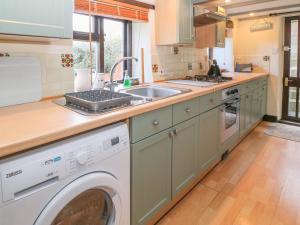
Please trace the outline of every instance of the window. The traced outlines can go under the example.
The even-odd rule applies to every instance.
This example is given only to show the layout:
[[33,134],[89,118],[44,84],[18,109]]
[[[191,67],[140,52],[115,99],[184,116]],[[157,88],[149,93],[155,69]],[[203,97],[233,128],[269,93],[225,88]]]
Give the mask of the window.
[[[93,16],[91,18],[91,28],[89,26],[89,15],[73,14],[74,42],[73,40],[74,63],[74,69],[85,69],[90,67],[90,49],[89,38],[90,40],[89,30],[91,29],[92,47],[92,67],[93,73],[98,72],[105,73],[105,79],[109,81],[109,75],[111,68],[116,61],[125,56],[131,56],[132,52],[131,29],[131,22],[123,20],[111,19],[103,17]],[[123,80],[124,70],[129,70],[129,74],[131,74],[131,63],[125,62],[124,64],[120,64],[116,70],[114,77],[115,80]]]

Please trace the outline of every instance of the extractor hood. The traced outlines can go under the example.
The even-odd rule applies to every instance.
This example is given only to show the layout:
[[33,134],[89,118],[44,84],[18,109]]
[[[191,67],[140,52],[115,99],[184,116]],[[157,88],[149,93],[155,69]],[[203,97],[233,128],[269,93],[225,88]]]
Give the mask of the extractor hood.
[[195,27],[209,25],[207,24],[212,24],[224,21],[228,20],[224,10],[220,7],[219,6],[216,10],[208,9],[203,8],[196,5],[195,7],[194,5],[194,25]]

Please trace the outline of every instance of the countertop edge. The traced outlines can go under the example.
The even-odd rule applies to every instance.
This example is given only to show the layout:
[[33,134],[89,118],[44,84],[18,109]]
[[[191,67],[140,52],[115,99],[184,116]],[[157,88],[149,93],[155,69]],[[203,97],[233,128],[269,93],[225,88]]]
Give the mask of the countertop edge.
[[[9,144],[0,146],[0,159],[4,158],[20,153],[31,150],[38,147],[52,142],[61,140],[82,133],[87,132],[91,130],[100,128],[107,125],[122,121],[134,116],[151,111],[188,100],[221,90],[230,87],[248,82],[266,76],[270,75],[267,73],[261,73],[257,75],[250,78],[250,76],[246,79],[236,81],[234,80],[227,83],[223,83],[211,88],[195,90],[191,92],[161,100],[137,106],[130,107],[126,108],[126,113],[123,113],[124,110],[114,111],[114,112],[101,115],[101,118],[96,119],[62,129],[46,134],[40,136],[30,137],[26,139],[16,141]],[[170,86],[169,84],[159,82],[159,84]]]

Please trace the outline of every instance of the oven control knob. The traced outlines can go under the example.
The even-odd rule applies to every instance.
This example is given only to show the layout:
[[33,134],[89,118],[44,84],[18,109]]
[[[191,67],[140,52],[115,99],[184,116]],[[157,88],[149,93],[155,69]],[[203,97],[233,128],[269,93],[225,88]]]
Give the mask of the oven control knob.
[[235,94],[235,91],[233,90],[229,93],[231,94]]
[[76,157],[76,161],[81,165],[85,165],[87,163],[88,159],[88,153],[86,152],[81,152],[77,154]]
[[227,91],[226,94],[228,96],[232,93],[229,91]]
[[237,93],[239,92],[238,89],[235,89],[234,92]]

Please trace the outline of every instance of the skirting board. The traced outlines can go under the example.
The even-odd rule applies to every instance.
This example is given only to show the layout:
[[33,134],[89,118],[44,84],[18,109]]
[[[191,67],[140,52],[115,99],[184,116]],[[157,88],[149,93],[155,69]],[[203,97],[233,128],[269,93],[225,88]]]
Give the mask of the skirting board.
[[271,122],[278,122],[278,117],[277,116],[269,115],[265,115],[263,118],[264,121]]

